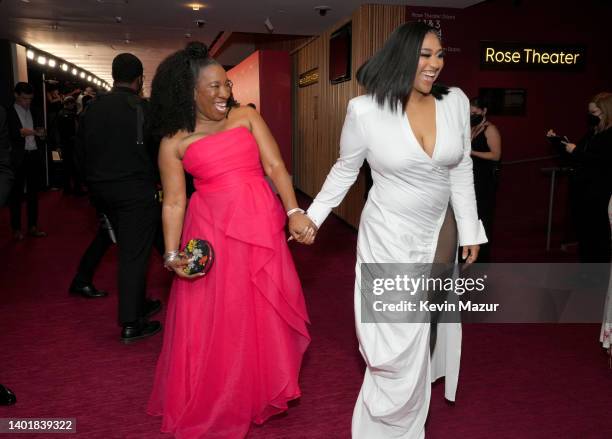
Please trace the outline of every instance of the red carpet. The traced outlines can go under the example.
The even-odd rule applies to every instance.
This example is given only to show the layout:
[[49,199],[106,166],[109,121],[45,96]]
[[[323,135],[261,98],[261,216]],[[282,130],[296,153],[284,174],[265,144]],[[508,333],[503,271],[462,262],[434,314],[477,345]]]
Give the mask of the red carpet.
[[[0,417],[76,417],[78,434],[70,436],[90,439],[170,437],[158,433],[160,421],[143,413],[149,395],[156,358],[162,339],[160,335],[128,347],[120,343],[116,318],[115,251],[110,252],[96,278],[96,286],[111,291],[111,297],[94,301],[68,296],[66,292],[80,255],[95,232],[95,219],[86,199],[67,198],[58,193],[43,193],[41,228],[49,232],[49,238],[13,243],[10,238],[7,209],[0,211],[0,349],[0,381],[16,392],[18,403],[12,407],[0,407]],[[457,403],[452,407],[443,400],[443,384],[435,384],[427,430],[428,438],[612,438],[612,371],[597,340],[599,328],[595,325],[464,325],[463,355]],[[354,334],[352,306],[355,232],[335,218],[328,219],[314,247],[304,248],[291,244],[301,276],[312,322],[312,343],[305,360],[301,380],[303,397],[289,412],[253,429],[248,439],[300,438],[317,439],[349,438],[352,407],[361,383],[363,367]],[[156,254],[152,261],[148,288],[153,297],[165,297],[170,279]],[[55,435],[0,435],[0,439],[7,437],[60,437]]]

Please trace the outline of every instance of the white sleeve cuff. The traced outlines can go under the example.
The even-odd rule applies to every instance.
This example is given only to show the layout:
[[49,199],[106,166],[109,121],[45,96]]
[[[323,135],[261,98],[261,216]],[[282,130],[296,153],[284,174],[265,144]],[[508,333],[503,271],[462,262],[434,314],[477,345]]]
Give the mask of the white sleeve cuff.
[[314,201],[307,210],[307,214],[309,218],[313,221],[319,229],[321,225],[327,217],[331,211],[331,208],[322,204],[318,202]]
[[488,242],[486,234],[482,221],[478,220],[477,222],[471,221],[469,222],[457,221],[457,225],[459,238],[459,245],[462,246],[482,244]]

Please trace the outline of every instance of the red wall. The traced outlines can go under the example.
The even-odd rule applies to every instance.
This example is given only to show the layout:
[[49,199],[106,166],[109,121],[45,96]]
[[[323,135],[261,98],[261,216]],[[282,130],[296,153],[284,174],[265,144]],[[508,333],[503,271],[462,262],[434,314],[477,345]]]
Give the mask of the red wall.
[[276,51],[266,50],[260,52],[260,64],[261,114],[270,128],[278,144],[286,166],[289,173],[292,174],[292,117],[291,94],[291,63],[289,53],[285,51]]
[[290,174],[292,170],[292,148],[291,71],[291,66],[288,52],[280,51],[265,50],[256,52],[228,71],[228,76],[234,83],[233,93],[235,98],[242,106],[253,102],[257,107],[258,111],[266,122],[278,144],[284,161]]
[[233,91],[234,97],[241,105],[245,105],[249,103],[254,103],[260,110],[260,61],[259,52],[255,52],[244,60],[239,64],[227,72],[227,74],[234,84]]
[[[584,0],[580,2],[563,2],[551,0],[490,0],[465,9],[407,8],[406,19],[413,20],[411,12],[427,10],[433,13],[442,12],[455,15],[455,20],[442,20],[443,45],[461,49],[447,54],[441,80],[444,84],[459,86],[470,96],[476,96],[480,87],[523,88],[527,90],[527,106],[525,116],[490,117],[500,129],[503,146],[503,161],[530,159],[555,154],[544,136],[548,128],[553,128],[576,142],[586,131],[586,109],[590,98],[599,91],[612,91],[612,40],[609,29],[612,12],[612,1]],[[518,247],[544,247],[550,178],[542,172],[541,168],[557,164],[555,160],[520,164],[508,164],[502,169],[493,237],[498,241],[492,252],[504,245]],[[581,44],[587,47],[585,71],[579,72],[513,71],[480,70],[480,42],[485,40],[505,42]],[[569,224],[566,206],[566,181],[562,176],[556,195],[556,205],[553,228],[553,245],[565,240]]]

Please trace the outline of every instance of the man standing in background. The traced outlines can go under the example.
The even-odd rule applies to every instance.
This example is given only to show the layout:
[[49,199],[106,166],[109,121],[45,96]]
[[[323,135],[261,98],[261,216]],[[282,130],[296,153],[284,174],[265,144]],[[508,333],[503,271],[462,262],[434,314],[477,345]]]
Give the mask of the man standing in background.
[[15,177],[13,188],[10,201],[11,224],[14,239],[19,241],[24,239],[21,227],[21,208],[24,191],[26,195],[28,219],[28,235],[34,237],[44,237],[48,235],[38,229],[38,193],[42,185],[44,168],[43,155],[38,143],[39,139],[44,138],[45,133],[39,120],[34,118],[30,108],[34,94],[34,89],[29,83],[20,82],[14,87],[15,103],[9,110],[7,114],[9,137],[12,149],[11,154],[11,164]]
[[159,300],[146,300],[146,277],[149,258],[154,241],[160,225],[161,211],[156,196],[157,169],[155,155],[144,133],[146,103],[139,96],[143,83],[143,66],[138,58],[127,52],[114,57],[112,68],[114,86],[112,91],[90,103],[82,118],[77,141],[77,155],[84,166],[85,177],[94,203],[99,210],[108,216],[115,232],[119,249],[118,285],[119,293],[119,320],[123,326],[121,341],[127,343],[153,335],[161,330],[161,323],[147,319],[161,308]]

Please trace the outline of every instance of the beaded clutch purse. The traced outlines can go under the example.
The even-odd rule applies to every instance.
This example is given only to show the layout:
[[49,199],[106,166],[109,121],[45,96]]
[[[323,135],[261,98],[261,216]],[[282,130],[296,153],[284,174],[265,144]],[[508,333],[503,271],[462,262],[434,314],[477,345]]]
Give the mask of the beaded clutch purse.
[[214,258],[214,251],[212,245],[208,241],[200,239],[191,239],[185,247],[183,252],[190,262],[188,264],[183,270],[186,274],[191,275],[200,273],[200,274],[204,275],[208,273],[213,264]]

